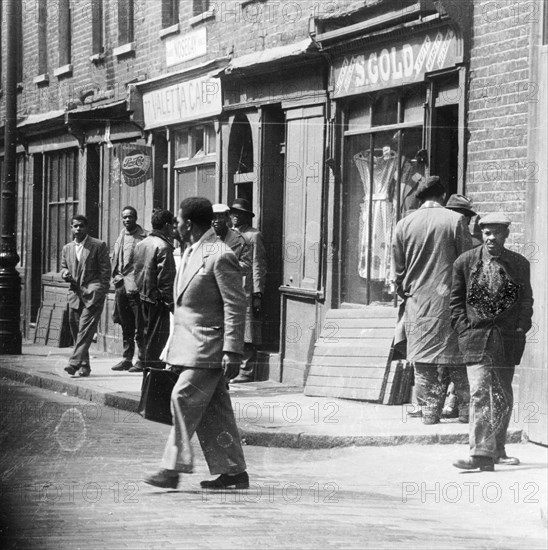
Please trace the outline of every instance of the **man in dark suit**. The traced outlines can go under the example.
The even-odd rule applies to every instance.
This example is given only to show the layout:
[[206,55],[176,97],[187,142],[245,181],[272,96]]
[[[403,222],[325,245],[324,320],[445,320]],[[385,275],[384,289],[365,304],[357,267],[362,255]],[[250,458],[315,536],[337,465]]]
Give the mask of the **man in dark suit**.
[[106,295],[109,288],[111,267],[107,247],[105,243],[88,235],[88,222],[86,217],[82,215],[75,215],[71,221],[71,229],[74,240],[64,246],[62,251],[61,276],[65,281],[70,283],[70,289],[68,295],[70,329],[75,345],[73,352],[64,370],[71,375],[76,374],[81,377],[87,377],[90,373],[89,348],[92,342],[103,307]]
[[452,324],[458,334],[459,346],[465,358],[470,386],[470,459],[455,461],[454,466],[460,469],[494,471],[494,464],[519,465],[518,458],[507,456],[505,446],[507,431],[513,408],[512,382],[516,365],[520,362],[524,350],[526,333],[531,328],[533,298],[530,280],[530,266],[528,260],[519,254],[505,248],[505,242],[509,234],[510,219],[500,212],[485,215],[480,221],[483,237],[483,245],[462,254],[454,263],[452,288],[450,301]]
[[252,264],[250,277],[246,277],[246,294],[247,302],[244,352],[238,376],[231,382],[236,383],[244,383],[253,381],[257,346],[262,343],[262,300],[265,289],[267,269],[266,258],[266,252],[262,233],[257,229],[252,227],[252,219],[255,215],[248,200],[241,198],[237,198],[230,208],[230,217],[235,231],[241,234],[250,243]]
[[181,242],[190,244],[183,255],[174,286],[174,329],[166,352],[166,362],[181,372],[172,393],[171,406],[174,424],[165,447],[161,470],[145,479],[148,484],[165,488],[177,488],[180,473],[191,473],[193,469],[193,455],[190,440],[196,431],[211,474],[220,474],[216,480],[201,482],[201,486],[208,489],[249,488],[249,481],[239,435],[225,378],[232,378],[238,372],[243,346],[246,302],[238,260],[230,248],[220,241],[211,226],[213,215],[212,204],[206,199],[192,196],[181,203],[178,215],[178,230]]

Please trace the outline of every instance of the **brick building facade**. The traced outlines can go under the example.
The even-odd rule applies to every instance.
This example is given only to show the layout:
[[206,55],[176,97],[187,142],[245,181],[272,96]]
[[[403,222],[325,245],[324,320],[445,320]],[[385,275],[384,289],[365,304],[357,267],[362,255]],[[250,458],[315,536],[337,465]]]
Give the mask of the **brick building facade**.
[[[24,283],[22,325],[26,336],[31,338],[41,303],[61,301],[65,289],[57,274],[60,248],[68,239],[70,215],[77,210],[89,215],[95,233],[112,247],[120,228],[119,211],[123,204],[134,203],[146,228],[154,204],[175,210],[183,197],[197,193],[225,203],[242,194],[251,201],[266,239],[269,258],[265,323],[267,337],[261,357],[271,378],[310,386],[307,392],[381,400],[395,312],[387,262],[383,259],[393,225],[412,205],[412,194],[404,195],[420,175],[440,172],[452,191],[471,195],[480,214],[503,209],[514,219],[511,245],[545,266],[544,250],[530,224],[531,193],[543,169],[531,154],[531,114],[546,93],[535,48],[543,43],[547,16],[545,2],[433,0],[279,0],[210,1],[200,0],[29,0],[21,3],[21,84],[18,96],[19,134],[19,194],[18,239]],[[126,179],[121,170],[125,155],[148,155],[152,168],[139,182]],[[388,192],[374,199],[370,167],[382,157],[389,170]],[[99,346],[114,350],[120,345],[120,334],[110,321],[110,298],[101,324]],[[385,225],[380,230],[372,225],[373,200]]]

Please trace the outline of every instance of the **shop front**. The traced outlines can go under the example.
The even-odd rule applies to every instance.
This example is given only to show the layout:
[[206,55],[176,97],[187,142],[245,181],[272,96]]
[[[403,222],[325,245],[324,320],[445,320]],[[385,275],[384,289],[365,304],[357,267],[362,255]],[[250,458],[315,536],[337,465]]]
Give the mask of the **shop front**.
[[263,340],[259,355],[258,377],[303,385],[316,334],[317,316],[325,295],[325,259],[323,243],[326,124],[326,67],[311,40],[301,42],[235,58],[219,75],[224,91],[223,117],[221,126],[223,170],[222,200],[229,204],[237,197],[249,200],[256,215],[252,223],[263,232],[267,256],[266,290],[263,296]]
[[397,221],[420,206],[414,195],[421,178],[430,175],[439,175],[446,186],[448,194],[464,192],[465,140],[465,111],[466,69],[464,64],[463,41],[456,26],[445,18],[434,15],[422,21],[406,22],[385,29],[346,38],[340,32],[315,36],[322,50],[331,57],[330,95],[334,114],[334,147],[332,152],[335,168],[334,214],[337,230],[334,237],[337,265],[333,264],[333,291],[332,310],[326,312],[322,334],[317,342],[305,392],[309,395],[328,395],[378,401],[383,401],[392,355],[392,345],[397,316],[398,301],[392,281],[391,244]]

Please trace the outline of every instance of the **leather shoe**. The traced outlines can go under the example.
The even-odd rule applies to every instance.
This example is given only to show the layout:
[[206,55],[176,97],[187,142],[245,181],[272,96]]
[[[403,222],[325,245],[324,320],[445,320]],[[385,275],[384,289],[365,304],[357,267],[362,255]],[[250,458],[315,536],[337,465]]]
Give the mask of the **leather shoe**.
[[72,376],[73,375],[78,371],[78,367],[68,364],[64,369],[68,374]]
[[177,488],[179,480],[179,473],[170,470],[162,469],[156,473],[151,475],[144,478],[144,482],[150,485],[156,486],[156,487],[173,489]]
[[506,455],[498,457],[494,457],[494,463],[497,464],[507,465],[511,465],[515,466],[520,464],[520,460],[518,458],[514,457],[509,457]]
[[230,488],[241,489],[245,489],[249,488],[249,477],[246,471],[234,475],[226,474],[222,474],[214,480],[209,480],[200,482],[200,486],[205,489],[209,489],[220,490]]
[[473,456],[468,459],[458,460],[452,464],[458,469],[469,470],[474,470],[478,469],[481,471],[494,471],[494,460],[490,457],[477,456]]
[[111,370],[116,371],[124,371],[129,370],[132,366],[132,365],[131,361],[127,360],[122,360],[111,368]]
[[407,416],[411,418],[418,418],[422,417],[422,411],[420,408],[417,410],[415,410],[407,412]]
[[88,367],[83,366],[81,367],[80,367],[77,373],[78,376],[81,377],[89,377],[90,375],[91,369]]
[[252,377],[251,377],[244,375],[240,374],[234,378],[230,380],[230,383],[246,383],[251,382],[253,381]]

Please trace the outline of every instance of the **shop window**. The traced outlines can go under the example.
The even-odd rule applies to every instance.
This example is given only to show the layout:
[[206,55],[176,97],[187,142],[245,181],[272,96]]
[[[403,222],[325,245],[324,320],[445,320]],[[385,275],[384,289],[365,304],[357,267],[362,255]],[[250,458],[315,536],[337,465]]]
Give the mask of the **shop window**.
[[209,5],[209,0],[193,0],[193,16],[196,16],[208,11]]
[[58,45],[59,49],[59,67],[62,67],[71,63],[72,28],[71,23],[71,15],[70,0],[59,0],[58,15],[59,19],[58,23],[59,37]]
[[118,0],[118,45],[122,45],[132,43],[134,40],[134,0]]
[[213,124],[196,126],[177,132],[175,136],[175,156],[177,160],[185,160],[198,159],[205,156],[215,154],[216,150],[216,145],[215,134]]
[[92,0],[91,6],[92,28],[92,54],[101,54],[104,50],[104,31],[103,0]]
[[37,23],[38,31],[38,75],[46,74],[48,71],[48,54],[47,31],[48,12],[47,7],[47,0],[39,0],[38,5],[38,19]]
[[344,261],[342,297],[344,302],[366,304],[377,301],[390,301],[393,297],[391,282],[391,242],[395,225],[400,218],[419,206],[414,194],[420,180],[425,174],[426,165],[423,152],[424,86],[411,92],[391,93],[382,92],[376,96],[359,97],[348,105],[345,138],[345,158],[343,180],[343,197],[345,228],[343,234],[343,257]]
[[162,0],[162,28],[166,28],[176,24],[179,22],[179,0]]
[[71,217],[78,213],[79,203],[78,150],[72,150],[60,152],[45,154],[45,181],[47,193],[46,245],[45,266],[45,272],[60,272],[61,256],[63,246],[72,239],[70,228]]
[[216,162],[216,136],[213,124],[204,124],[186,128],[175,133],[175,150],[176,190],[175,204],[187,197],[197,195],[206,197],[215,202]]

